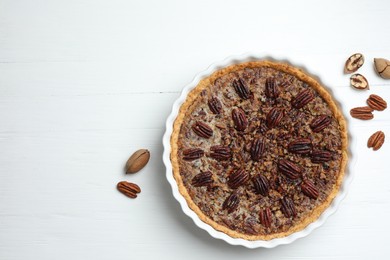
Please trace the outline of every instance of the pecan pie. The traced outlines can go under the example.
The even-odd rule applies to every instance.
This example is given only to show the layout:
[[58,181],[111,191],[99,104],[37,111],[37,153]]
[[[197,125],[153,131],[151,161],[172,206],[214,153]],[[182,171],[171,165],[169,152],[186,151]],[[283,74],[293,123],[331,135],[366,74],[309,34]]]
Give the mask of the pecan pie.
[[330,204],[338,192],[343,179],[347,156],[347,133],[345,119],[329,93],[314,79],[299,69],[286,64],[267,61],[254,61],[234,65],[221,69],[204,79],[189,93],[176,118],[171,139],[171,159],[174,177],[190,208],[198,215],[200,219],[214,228],[233,237],[249,240],[268,240],[288,235],[301,230],[317,219]]

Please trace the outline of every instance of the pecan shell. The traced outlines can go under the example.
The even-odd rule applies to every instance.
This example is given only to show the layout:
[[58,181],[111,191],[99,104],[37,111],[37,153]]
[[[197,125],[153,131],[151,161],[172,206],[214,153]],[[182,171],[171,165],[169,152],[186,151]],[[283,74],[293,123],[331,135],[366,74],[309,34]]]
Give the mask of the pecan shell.
[[284,116],[284,111],[282,108],[278,108],[274,107],[268,113],[266,117],[267,127],[269,128],[273,128],[279,125]]
[[294,180],[299,178],[302,172],[302,168],[296,164],[290,161],[285,159],[281,159],[278,163],[278,170],[284,175],[290,179]]
[[345,64],[344,71],[344,73],[349,74],[354,72],[358,70],[364,63],[364,57],[363,55],[359,53],[355,53],[349,57]]
[[311,123],[310,126],[313,132],[320,132],[328,126],[329,126],[332,120],[331,117],[330,117],[326,115],[319,115],[321,116],[317,116]]
[[206,186],[212,183],[213,182],[212,177],[212,173],[209,171],[205,172],[202,172],[194,176],[191,183],[192,183],[193,186],[197,187]]
[[315,185],[314,184],[314,183],[309,180],[304,180],[301,184],[301,191],[307,196],[313,199],[317,199],[319,195],[319,191]]
[[235,128],[239,131],[244,131],[248,125],[248,121],[244,111],[240,108],[236,108],[232,110],[232,118],[235,125]]
[[220,101],[219,102],[218,98],[215,97],[211,98],[208,102],[209,109],[210,109],[212,113],[216,114],[220,114],[222,110],[222,105]]
[[297,214],[293,200],[289,197],[286,196],[280,200],[281,204],[281,210],[285,217],[289,218],[294,217],[297,215]]
[[367,100],[367,105],[371,108],[378,111],[382,111],[386,109],[387,107],[387,103],[384,99],[377,95],[373,94],[371,94]]
[[374,116],[372,112],[373,112],[373,109],[367,106],[365,107],[357,107],[350,110],[350,115],[354,118],[364,120],[369,120],[373,118]]
[[228,182],[229,187],[235,189],[242,185],[243,185],[249,180],[250,176],[244,169],[239,169],[231,174],[229,177]]
[[137,197],[137,193],[140,193],[141,191],[140,187],[137,184],[124,181],[122,181],[117,184],[117,189],[122,193],[128,197],[132,198],[136,198]]
[[207,139],[211,137],[213,134],[213,130],[206,124],[202,122],[198,121],[192,125],[192,130],[199,136]]
[[355,74],[350,77],[350,82],[351,86],[357,89],[363,90],[365,89],[369,89],[369,84],[367,80],[363,75],[359,74]]
[[275,80],[272,76],[272,78],[267,78],[265,84],[265,95],[269,98],[276,99],[278,97],[279,93],[279,91]]
[[310,156],[311,156],[311,161],[314,163],[321,163],[330,161],[332,158],[332,154],[328,151],[327,151],[316,150],[312,152]]
[[271,227],[272,221],[272,213],[270,209],[269,208],[265,208],[265,209],[260,210],[259,214],[259,218],[260,222],[263,226],[267,228]]
[[303,107],[313,100],[315,97],[313,93],[310,89],[306,89],[297,94],[297,95],[292,101],[291,103],[293,107],[299,109]]
[[299,138],[301,139],[297,139],[289,143],[288,147],[288,151],[297,154],[307,154],[311,152],[312,148],[312,144],[310,139],[306,138]]
[[251,148],[251,156],[252,160],[257,161],[259,161],[265,150],[265,141],[260,138],[256,138],[258,139],[253,140]]
[[202,149],[198,148],[190,148],[183,150],[183,154],[182,152],[183,158],[185,160],[190,161],[201,158],[204,154],[204,151]]
[[210,148],[210,157],[219,161],[229,160],[231,157],[231,149],[228,147],[219,145],[215,145]]
[[238,80],[234,80],[233,82],[233,86],[235,89],[235,90],[240,97],[241,98],[245,100],[249,98],[251,93],[250,92],[249,87],[248,87],[243,79],[239,78]]
[[238,207],[240,199],[236,193],[232,193],[229,197],[227,197],[222,206],[223,211],[224,210],[227,210],[229,214],[233,212]]
[[380,149],[383,144],[385,140],[385,135],[382,131],[378,131],[369,137],[367,145],[369,149],[370,148],[372,147],[374,151]]
[[257,194],[261,194],[263,196],[267,196],[270,188],[270,185],[268,179],[263,175],[259,174],[254,177],[252,181],[253,181],[255,191]]

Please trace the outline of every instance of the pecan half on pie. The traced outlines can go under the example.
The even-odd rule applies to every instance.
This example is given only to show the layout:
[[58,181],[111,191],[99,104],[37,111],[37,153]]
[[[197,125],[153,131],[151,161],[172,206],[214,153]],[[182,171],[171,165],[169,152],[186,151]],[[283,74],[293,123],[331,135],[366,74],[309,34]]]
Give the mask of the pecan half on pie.
[[283,237],[303,229],[318,218],[329,205],[337,194],[343,179],[347,156],[347,133],[345,120],[329,93],[315,80],[298,69],[286,64],[267,61],[255,61],[233,65],[219,70],[201,81],[188,95],[174,123],[174,128],[171,138],[171,160],[175,179],[190,208],[198,215],[201,220],[232,237],[241,238],[248,240],[268,240],[279,237]]

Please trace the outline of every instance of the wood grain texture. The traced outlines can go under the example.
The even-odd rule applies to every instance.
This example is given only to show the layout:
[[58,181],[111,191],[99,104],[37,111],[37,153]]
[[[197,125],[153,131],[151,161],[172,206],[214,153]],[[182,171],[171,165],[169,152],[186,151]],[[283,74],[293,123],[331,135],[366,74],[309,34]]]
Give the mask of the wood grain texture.
[[[236,1],[130,1],[120,0],[52,1],[2,0],[0,6],[0,259],[130,259],[155,259],[163,255],[173,259],[261,259],[384,259],[387,255],[387,235],[390,231],[390,181],[388,157],[390,145],[387,141],[377,153],[366,148],[367,138],[378,129],[390,136],[390,111],[374,112],[375,118],[367,122],[350,120],[355,133],[357,162],[354,167],[355,177],[347,197],[338,210],[324,225],[309,236],[290,245],[270,250],[252,250],[230,246],[214,239],[198,228],[183,213],[171,194],[161,159],[164,124],[172,105],[184,85],[191,81],[195,74],[214,62],[232,54],[247,52],[261,52],[299,58],[310,69],[327,75],[326,81],[337,95],[345,97],[342,101],[347,117],[350,108],[364,105],[369,94],[377,94],[390,101],[390,83],[375,74],[372,60],[377,57],[390,58],[390,42],[388,16],[390,1],[323,1],[319,3],[300,1],[271,2],[245,0],[238,5]],[[342,74],[344,62],[354,51],[365,54],[366,62],[359,71],[370,82],[370,91],[359,91],[349,88],[349,77]],[[129,155],[141,147],[151,151],[150,163],[140,172],[130,176],[124,175],[124,165]],[[116,183],[123,180],[138,183],[143,191],[132,201],[116,191]]]

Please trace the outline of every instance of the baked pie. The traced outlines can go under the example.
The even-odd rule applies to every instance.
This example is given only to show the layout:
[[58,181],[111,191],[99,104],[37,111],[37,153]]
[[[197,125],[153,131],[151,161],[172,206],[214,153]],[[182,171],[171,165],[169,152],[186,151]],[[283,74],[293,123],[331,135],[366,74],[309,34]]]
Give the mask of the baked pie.
[[320,83],[299,69],[287,64],[264,60],[236,64],[221,69],[204,79],[190,92],[182,105],[175,121],[171,138],[171,159],[174,177],[181,193],[192,210],[206,223],[232,237],[250,240],[267,240],[287,236],[303,229],[318,218],[329,205],[337,194],[343,179],[347,158],[347,131],[345,119],[329,93]]

